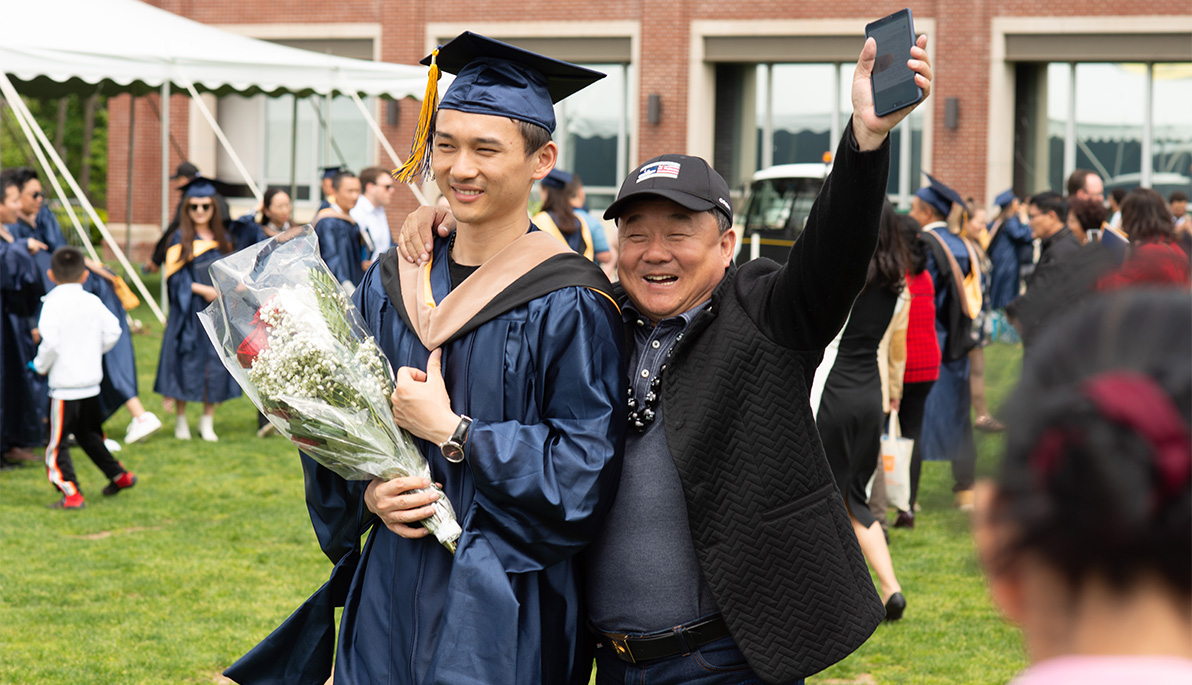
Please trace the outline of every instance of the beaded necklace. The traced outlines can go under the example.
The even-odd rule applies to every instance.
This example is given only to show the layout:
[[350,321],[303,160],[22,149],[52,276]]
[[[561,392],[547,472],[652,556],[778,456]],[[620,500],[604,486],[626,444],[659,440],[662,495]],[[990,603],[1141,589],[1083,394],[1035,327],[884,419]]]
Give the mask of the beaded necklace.
[[660,400],[661,384],[662,378],[675,348],[685,335],[681,333],[676,336],[675,342],[667,352],[659,371],[650,382],[646,395],[638,402],[631,384],[627,389],[628,423],[639,433],[644,433],[656,418],[657,414],[655,410]]

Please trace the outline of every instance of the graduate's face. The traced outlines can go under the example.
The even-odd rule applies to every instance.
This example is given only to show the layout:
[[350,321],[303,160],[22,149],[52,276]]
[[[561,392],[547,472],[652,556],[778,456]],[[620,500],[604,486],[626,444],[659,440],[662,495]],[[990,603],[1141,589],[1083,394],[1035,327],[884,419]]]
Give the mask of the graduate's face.
[[530,155],[525,153],[525,143],[519,125],[509,118],[463,112],[448,109],[437,112],[432,165],[437,184],[458,222],[474,226],[515,221],[527,218],[527,204],[533,181],[543,178],[553,169],[558,147],[552,142]]
[[711,213],[689,210],[669,200],[658,198],[635,202],[623,212],[618,221],[620,253],[618,267],[621,282],[634,305],[654,323],[681,314],[708,299],[721,280],[732,258],[736,237],[733,231],[720,232],[717,220]]
[[3,202],[0,206],[0,223],[7,224],[11,224],[16,222],[18,213],[21,209],[20,191],[17,185],[9,185],[4,192]]
[[36,215],[40,209],[44,198],[42,185],[38,179],[31,179],[25,184],[20,193],[21,211],[27,215]]
[[341,178],[339,188],[333,190],[336,204],[346,212],[354,208],[357,201],[361,193],[360,181],[357,177],[346,177]]

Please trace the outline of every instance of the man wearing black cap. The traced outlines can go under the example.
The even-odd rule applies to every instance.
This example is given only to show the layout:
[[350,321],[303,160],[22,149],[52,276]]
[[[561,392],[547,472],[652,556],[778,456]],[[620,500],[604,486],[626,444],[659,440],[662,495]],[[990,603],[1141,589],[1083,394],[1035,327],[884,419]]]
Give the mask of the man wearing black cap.
[[[628,175],[604,218],[617,220],[620,246],[618,296],[633,349],[629,355],[628,438],[618,493],[607,523],[585,557],[589,617],[598,641],[598,683],[782,683],[798,681],[847,656],[869,636],[884,614],[823,451],[809,403],[810,383],[824,348],[841,328],[861,287],[875,246],[889,165],[888,132],[911,110],[875,117],[869,77],[877,49],[867,42],[859,60],[853,87],[854,115],[836,154],[836,162],[785,265],[762,259],[737,269],[733,263],[732,210],[727,183],[702,158],[663,154]],[[423,252],[418,229],[429,224],[429,210],[409,222],[398,244],[412,258]],[[921,37],[910,62],[918,85],[929,94],[931,72]]]
[[[544,178],[556,162],[553,103],[604,76],[465,32],[430,57],[431,78],[415,150],[401,179],[417,180],[428,165],[459,222],[455,232],[431,246],[431,262],[420,268],[386,253],[369,270],[354,294],[355,304],[395,370],[394,421],[413,435],[457,514],[463,531],[453,556],[419,525],[433,500],[421,478],[348,482],[304,457],[308,507],[324,552],[337,564],[330,582],[274,634],[227,672],[237,682],[323,683],[331,673],[335,636],[332,607],[344,606],[334,664],[335,683],[428,683],[494,685],[587,684],[593,657],[586,647],[577,555],[596,535],[615,492],[625,426],[622,324],[609,285],[599,268],[550,235],[532,228],[526,209],[534,181]],[[458,74],[435,111],[437,70]],[[363,550],[358,550],[362,530],[374,528]]]

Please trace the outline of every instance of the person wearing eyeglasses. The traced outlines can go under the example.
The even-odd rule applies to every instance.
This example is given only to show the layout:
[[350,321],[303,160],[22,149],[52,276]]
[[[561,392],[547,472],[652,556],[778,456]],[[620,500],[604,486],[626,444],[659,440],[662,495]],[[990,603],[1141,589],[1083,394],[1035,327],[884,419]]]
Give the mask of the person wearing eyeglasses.
[[391,247],[392,243],[391,231],[385,208],[386,204],[393,198],[395,184],[388,171],[380,167],[368,167],[361,171],[359,177],[361,193],[349,215],[356,221],[362,232],[367,232],[373,244],[373,248],[366,258],[365,268]]
[[185,187],[179,230],[166,252],[163,271],[167,279],[170,309],[163,338],[154,391],[164,396],[166,409],[176,411],[175,437],[184,440],[191,439],[186,413],[188,402],[203,402],[203,413],[198,421],[201,439],[212,442],[219,440],[213,427],[214,408],[220,403],[240,396],[242,392],[209,342],[197,316],[217,295],[208,271],[213,262],[254,240],[240,232],[229,232],[225,227],[215,196],[215,185],[200,176]]

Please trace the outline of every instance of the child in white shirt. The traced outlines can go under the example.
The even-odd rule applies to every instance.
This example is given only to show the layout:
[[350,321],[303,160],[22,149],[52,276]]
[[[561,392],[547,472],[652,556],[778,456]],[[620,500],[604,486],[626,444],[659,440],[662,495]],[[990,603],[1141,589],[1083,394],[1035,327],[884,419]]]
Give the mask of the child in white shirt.
[[102,355],[114,346],[121,334],[119,322],[97,297],[84,291],[81,284],[88,277],[83,255],[76,247],[66,246],[55,250],[51,258],[50,277],[56,285],[44,299],[38,327],[42,338],[37,355],[31,364],[38,373],[49,376],[51,407],[50,439],[46,449],[46,464],[49,481],[62,492],[62,499],[50,505],[52,508],[77,509],[85,506],[67,446],[62,439],[73,432],[78,444],[110,481],[102,494],[113,495],[136,484],[137,478],[113,457],[104,443],[102,427],[103,417],[99,400],[100,384],[103,378]]

